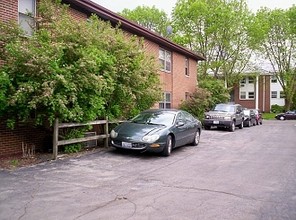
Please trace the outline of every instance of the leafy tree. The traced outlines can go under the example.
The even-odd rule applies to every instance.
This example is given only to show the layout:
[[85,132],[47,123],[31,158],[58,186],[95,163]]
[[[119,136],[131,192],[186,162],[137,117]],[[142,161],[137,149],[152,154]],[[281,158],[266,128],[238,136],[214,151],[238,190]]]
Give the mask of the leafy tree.
[[249,60],[251,52],[248,46],[248,37],[246,27],[249,21],[250,13],[247,7],[245,0],[232,0],[228,1],[220,0],[179,0],[176,5],[173,12],[173,26],[174,30],[178,30],[173,37],[176,42],[188,47],[194,51],[202,53],[206,58],[205,62],[200,63],[200,70],[203,75],[209,74],[209,73],[213,74],[216,78],[222,76],[224,79],[226,87],[231,87],[238,79],[239,74],[244,70]]
[[0,25],[1,32],[0,41],[2,43],[0,56],[4,63],[0,70],[0,82],[6,82],[5,86],[0,86],[0,101],[4,103],[5,109],[0,108],[0,115],[6,115],[10,121],[21,120],[25,121],[34,115],[37,124],[41,124],[45,121],[53,122],[55,118],[65,121],[87,121],[108,115],[112,117],[123,117],[152,106],[159,98],[158,77],[154,59],[145,55],[144,47],[138,39],[131,37],[127,38],[125,34],[118,28],[112,28],[110,24],[104,22],[93,16],[87,21],[76,21],[69,15],[67,6],[52,3],[52,1],[41,1],[39,8],[39,17],[37,21],[37,29],[32,37],[24,37],[24,35],[16,25],[12,26],[6,23]]
[[199,79],[199,82],[198,87],[195,92],[191,95],[189,99],[185,101],[181,104],[181,109],[185,110],[191,113],[201,119],[204,117],[204,113],[208,110],[215,106],[216,104],[221,103],[227,102],[229,99],[229,93],[228,89],[224,87],[224,82],[219,79],[209,76],[204,76]]
[[120,14],[124,17],[131,20],[136,22],[142,26],[150,30],[158,33],[163,36],[168,36],[167,29],[170,25],[170,21],[166,13],[162,10],[157,9],[155,6],[150,7],[148,6],[139,6],[132,10],[128,9],[124,9]]
[[182,109],[189,112],[194,115],[200,119],[204,118],[204,114],[207,108],[208,109],[210,105],[210,92],[205,89],[201,88],[196,88],[195,92],[192,94],[191,95],[188,100],[183,101],[180,106],[180,109]]
[[230,100],[229,90],[226,87],[225,89],[224,83],[223,81],[210,76],[205,76],[207,77],[201,77],[199,80],[199,87],[204,89],[208,91],[210,94],[209,100],[209,104],[208,108],[212,108],[213,107],[217,104],[220,103],[224,103]]
[[290,109],[293,105],[293,99],[295,99],[296,91],[296,27],[296,5],[287,10],[278,9],[272,10],[264,8],[257,12],[250,27],[251,44],[250,45],[264,56],[270,63],[274,72],[284,91],[285,96],[286,110]]

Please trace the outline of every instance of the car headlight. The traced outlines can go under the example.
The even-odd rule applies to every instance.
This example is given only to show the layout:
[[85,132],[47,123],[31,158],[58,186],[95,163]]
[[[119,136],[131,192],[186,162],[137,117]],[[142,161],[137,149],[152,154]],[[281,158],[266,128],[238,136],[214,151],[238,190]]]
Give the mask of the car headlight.
[[111,139],[112,138],[116,138],[118,135],[118,133],[113,130],[110,132]]
[[143,141],[148,143],[152,143],[159,139],[159,135],[147,135],[142,138]]
[[225,116],[224,119],[227,120],[231,120],[231,116]]
[[205,118],[208,119],[211,117],[208,115],[206,115]]

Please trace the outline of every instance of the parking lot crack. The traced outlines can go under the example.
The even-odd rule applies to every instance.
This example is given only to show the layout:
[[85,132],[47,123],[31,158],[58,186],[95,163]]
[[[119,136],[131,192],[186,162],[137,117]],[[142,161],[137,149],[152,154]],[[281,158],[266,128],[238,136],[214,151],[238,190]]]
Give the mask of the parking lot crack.
[[239,198],[254,201],[269,202],[271,201],[266,201],[259,199],[258,199],[248,196],[241,195],[229,192],[222,191],[209,189],[203,188],[192,187],[180,186],[176,186],[166,185],[163,187],[173,188],[189,190],[200,191],[214,193],[222,194]]
[[38,192],[41,184],[38,184],[38,185],[35,190],[31,193],[30,198],[30,199],[24,206],[24,213],[17,219],[20,220],[27,214],[27,211],[31,203],[34,201],[36,193]]
[[132,204],[133,204],[134,208],[134,210],[132,214],[128,217],[125,219],[128,219],[132,217],[133,217],[136,212],[137,208],[137,205],[125,196],[116,195],[116,197],[112,200],[109,201],[105,203],[95,207],[87,212],[84,213],[80,215],[73,219],[77,220],[75,219],[80,219],[84,217],[89,214],[106,207],[111,204],[117,201],[121,200],[125,200]]

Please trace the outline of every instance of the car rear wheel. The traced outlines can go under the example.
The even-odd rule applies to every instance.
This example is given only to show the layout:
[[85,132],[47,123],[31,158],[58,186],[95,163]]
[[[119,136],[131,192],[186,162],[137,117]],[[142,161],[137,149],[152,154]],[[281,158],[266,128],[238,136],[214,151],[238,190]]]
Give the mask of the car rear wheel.
[[210,126],[204,126],[205,131],[206,130],[209,130],[210,128]]
[[229,131],[234,132],[235,130],[235,122],[234,124],[233,120],[229,128]]
[[192,144],[192,145],[197,146],[199,144],[200,138],[200,134],[199,130],[198,130],[195,135],[194,140]]
[[239,124],[239,129],[243,129],[243,119],[240,125]]
[[166,144],[163,150],[162,154],[165,156],[169,156],[171,154],[173,143],[172,136],[170,135],[168,135],[166,142]]

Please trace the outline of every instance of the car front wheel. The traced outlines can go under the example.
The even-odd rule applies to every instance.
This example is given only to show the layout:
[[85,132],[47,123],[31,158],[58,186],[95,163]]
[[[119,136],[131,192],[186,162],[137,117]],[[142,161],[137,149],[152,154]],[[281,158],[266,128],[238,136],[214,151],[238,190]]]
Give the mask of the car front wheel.
[[281,120],[285,120],[285,117],[284,116],[280,116],[279,120],[280,119]]
[[235,130],[235,124],[232,120],[230,127],[229,126],[229,131],[234,132]]
[[165,156],[169,156],[171,154],[173,143],[172,136],[170,135],[168,135],[166,142],[166,144],[163,150],[162,154]]
[[199,144],[200,138],[200,134],[199,130],[198,130],[195,135],[194,140],[192,144],[195,146],[197,146]]

